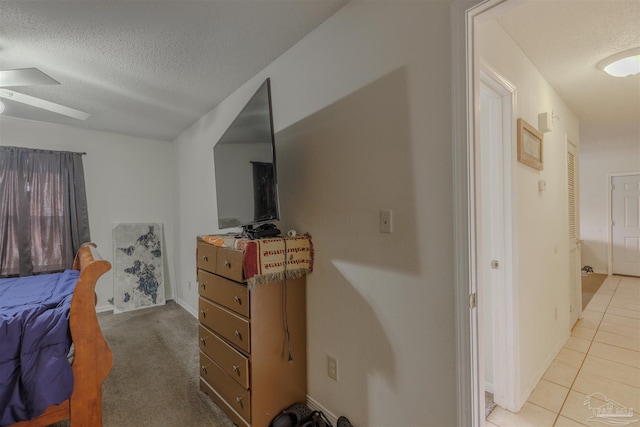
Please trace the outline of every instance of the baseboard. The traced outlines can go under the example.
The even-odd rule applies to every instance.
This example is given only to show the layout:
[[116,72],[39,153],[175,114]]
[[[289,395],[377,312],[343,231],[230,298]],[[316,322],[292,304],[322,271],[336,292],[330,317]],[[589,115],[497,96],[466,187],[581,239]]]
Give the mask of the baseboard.
[[[605,271],[599,270],[594,270],[591,274],[597,274],[608,275],[608,271],[604,270]],[[590,274],[586,274],[586,275],[581,273],[581,277],[589,275]]]
[[517,396],[518,400],[516,403],[516,407],[517,407],[519,411],[526,402],[531,394],[542,378],[545,373],[557,356],[560,351],[564,346],[570,336],[570,331],[569,330],[559,342],[554,349],[545,360],[538,372],[532,379],[524,389],[524,394]]
[[198,318],[198,314],[197,311],[187,304],[182,300],[179,298],[175,298],[175,302],[193,316],[193,317]]
[[[197,311],[191,307],[179,298],[169,298],[165,301],[169,301],[173,300],[180,306],[193,316],[193,317],[198,318]],[[97,306],[96,308],[96,312],[99,313],[105,312],[114,311],[114,306],[110,304],[111,305]],[[150,308],[149,306],[145,308]]]
[[107,305],[103,306],[96,306],[96,312],[99,313],[111,311],[115,310],[114,309],[113,305]]
[[307,395],[307,405],[310,409],[319,411],[323,412],[332,425],[336,425],[338,417],[318,402],[314,399],[311,396]]
[[490,383],[485,381],[484,386],[484,390],[492,394],[494,393],[494,385]]

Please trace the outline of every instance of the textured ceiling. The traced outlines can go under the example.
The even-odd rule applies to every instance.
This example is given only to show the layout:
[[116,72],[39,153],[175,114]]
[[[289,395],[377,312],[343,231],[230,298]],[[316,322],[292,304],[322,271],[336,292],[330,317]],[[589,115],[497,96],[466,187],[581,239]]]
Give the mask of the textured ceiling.
[[[165,140],[173,139],[344,5],[349,0],[148,0],[0,1],[0,69],[36,67],[58,80],[62,85],[14,88],[21,92],[91,113],[89,120],[80,121],[3,99],[7,107],[4,115]],[[640,0],[509,0],[499,22],[524,51],[540,71],[582,121],[627,121],[640,119],[640,76],[622,79],[610,77],[596,69],[596,64],[609,54],[640,45]]]
[[640,0],[560,0],[550,1],[534,0],[515,4],[497,19],[500,24],[511,37],[518,44],[541,73],[582,122],[599,123],[640,123],[640,75],[622,78],[611,77],[597,68],[597,64],[605,58],[619,52],[640,46]]
[[87,121],[80,121],[7,100],[4,115],[165,140],[173,139],[344,5],[348,0],[243,0],[229,1],[161,0],[115,1],[104,0],[16,1],[0,1],[0,70],[36,67],[60,82],[59,86],[15,87],[16,91],[85,111],[92,115]]

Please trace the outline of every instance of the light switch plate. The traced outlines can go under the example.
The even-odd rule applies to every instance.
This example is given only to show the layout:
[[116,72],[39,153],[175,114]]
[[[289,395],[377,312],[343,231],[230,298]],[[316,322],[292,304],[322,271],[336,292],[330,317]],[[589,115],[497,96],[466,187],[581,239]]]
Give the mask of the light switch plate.
[[380,213],[380,232],[383,233],[392,233],[393,229],[393,225],[392,210],[388,209],[386,210],[381,210]]
[[336,381],[338,381],[338,376],[337,359],[331,356],[327,356],[327,373],[329,377]]
[[539,180],[538,183],[538,191],[540,192],[544,192],[546,189],[546,181],[544,180]]

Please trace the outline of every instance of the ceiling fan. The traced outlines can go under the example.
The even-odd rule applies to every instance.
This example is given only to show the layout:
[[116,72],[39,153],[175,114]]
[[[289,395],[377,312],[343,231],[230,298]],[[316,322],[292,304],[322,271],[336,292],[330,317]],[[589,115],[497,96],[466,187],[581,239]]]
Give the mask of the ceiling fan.
[[[10,87],[14,87],[40,85],[59,85],[60,83],[43,72],[36,68],[24,68],[22,69],[0,70],[0,97],[5,99],[39,108],[80,120],[85,120],[91,116],[91,114],[42,99],[10,90],[5,88]],[[0,112],[4,109],[4,105],[0,105]]]

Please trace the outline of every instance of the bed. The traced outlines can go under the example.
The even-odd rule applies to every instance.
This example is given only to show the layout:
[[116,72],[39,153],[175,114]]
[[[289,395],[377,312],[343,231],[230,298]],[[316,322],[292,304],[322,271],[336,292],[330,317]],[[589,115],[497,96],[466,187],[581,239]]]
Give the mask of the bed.
[[[58,371],[60,347],[53,358],[42,356],[40,367],[29,373],[23,383],[31,383],[32,376],[43,375],[54,379],[61,389],[61,393],[67,392],[66,396],[47,397],[43,399],[58,399],[55,404],[34,410],[34,406],[43,406],[41,396],[37,397],[39,403],[32,403],[33,398],[23,388],[17,393],[29,398],[28,413],[34,412],[31,419],[24,421],[25,415],[19,406],[8,405],[6,393],[14,379],[7,380],[8,363],[6,353],[4,357],[4,370],[0,369],[0,399],[4,399],[0,404],[0,426],[23,427],[43,427],[69,418],[71,427],[102,427],[102,385],[113,365],[113,356],[99,326],[95,309],[96,300],[95,287],[98,278],[111,269],[111,264],[101,258],[94,243],[85,243],[76,255],[72,271],[62,273],[54,279],[49,275],[35,276],[43,278],[44,282],[49,284],[44,293],[44,301],[52,306],[54,314],[48,318],[38,312],[37,318],[43,317],[49,328],[45,336],[38,339],[45,343],[36,350],[46,355],[47,340],[56,341],[52,336],[65,333],[73,340],[73,357],[70,367],[66,352],[62,354],[66,366]],[[0,318],[0,336],[4,334],[2,351],[10,348],[5,343],[16,342],[8,323],[25,314],[5,307]],[[30,324],[36,322],[30,311],[43,304],[29,304],[27,320],[21,327],[24,335]],[[49,387],[37,386],[37,394],[48,393]],[[3,279],[2,283],[8,286],[17,286],[9,279]],[[63,326],[63,333],[53,324],[59,321]],[[24,347],[25,338],[20,338],[19,347]],[[53,296],[60,288],[62,297]],[[9,298],[7,290],[4,294],[5,303]],[[75,281],[70,289],[69,280]],[[55,285],[51,285],[51,280],[56,280]],[[17,354],[21,352],[9,349]]]

